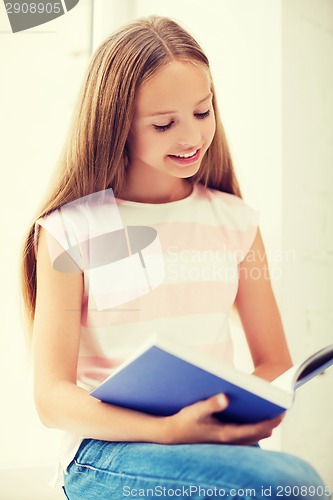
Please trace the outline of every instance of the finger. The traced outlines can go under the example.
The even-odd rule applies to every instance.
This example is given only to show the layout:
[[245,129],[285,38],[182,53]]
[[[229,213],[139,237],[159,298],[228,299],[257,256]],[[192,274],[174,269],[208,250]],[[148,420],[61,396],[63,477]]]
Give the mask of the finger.
[[219,439],[226,443],[243,444],[245,445],[250,444],[254,444],[263,439],[270,437],[274,428],[281,422],[282,418],[283,417],[279,416],[271,420],[261,422],[254,424],[226,424],[222,425],[219,429]]
[[189,410],[195,412],[195,418],[200,419],[210,416],[214,413],[222,411],[226,409],[229,403],[228,398],[222,393],[212,396],[206,400],[195,403],[187,408]]

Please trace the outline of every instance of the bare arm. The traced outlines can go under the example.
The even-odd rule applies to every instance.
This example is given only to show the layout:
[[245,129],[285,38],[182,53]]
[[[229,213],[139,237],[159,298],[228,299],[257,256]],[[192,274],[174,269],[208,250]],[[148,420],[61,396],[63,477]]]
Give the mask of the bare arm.
[[222,424],[212,417],[212,413],[225,409],[228,403],[225,397],[214,397],[187,407],[171,417],[157,417],[103,403],[90,396],[88,392],[76,385],[76,375],[79,345],[81,308],[83,281],[81,274],[66,274],[54,270],[50,261],[47,247],[45,231],[41,230],[39,239],[37,263],[37,295],[33,339],[34,381],[36,406],[41,419],[45,425],[69,431],[79,436],[112,441],[141,441],[163,443],[179,443],[212,442],[250,444],[270,435],[274,427],[280,422],[280,418],[253,425],[240,425]]
[[249,253],[240,266],[240,273],[239,288],[235,303],[241,319],[250,349],[255,368],[254,374],[271,381],[290,367],[292,363],[285,338],[281,319],[271,285],[268,269],[268,264],[262,239],[259,230]]
[[34,381],[36,406],[42,421],[45,425],[70,431],[77,435],[107,440],[136,440],[153,441],[158,440],[159,419],[103,403],[90,396],[88,392],[76,385],[76,374],[79,344],[82,293],[83,289],[83,279],[81,274],[71,274],[54,271],[48,254],[45,231],[41,230],[39,239],[37,265],[37,295],[33,337]]

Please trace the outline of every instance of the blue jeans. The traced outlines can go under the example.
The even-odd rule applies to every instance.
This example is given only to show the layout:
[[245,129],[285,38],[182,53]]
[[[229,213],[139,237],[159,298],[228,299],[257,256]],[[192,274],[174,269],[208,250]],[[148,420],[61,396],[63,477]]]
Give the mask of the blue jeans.
[[65,476],[65,485],[64,489],[69,500],[93,500],[137,498],[184,498],[201,499],[231,497],[235,499],[273,498],[330,499],[330,492],[313,468],[307,463],[291,455],[279,452],[265,451],[256,446],[244,446],[215,444],[163,445],[151,443],[113,442],[93,440],[84,440]]

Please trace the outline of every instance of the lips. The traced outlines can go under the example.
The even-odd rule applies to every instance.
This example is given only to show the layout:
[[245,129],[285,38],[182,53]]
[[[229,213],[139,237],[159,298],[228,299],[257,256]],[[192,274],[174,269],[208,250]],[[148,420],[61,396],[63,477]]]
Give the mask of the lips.
[[182,164],[189,164],[194,162],[198,160],[200,156],[201,149],[196,149],[198,150],[194,150],[187,152],[189,153],[181,153],[177,155],[168,155],[169,158],[177,163]]

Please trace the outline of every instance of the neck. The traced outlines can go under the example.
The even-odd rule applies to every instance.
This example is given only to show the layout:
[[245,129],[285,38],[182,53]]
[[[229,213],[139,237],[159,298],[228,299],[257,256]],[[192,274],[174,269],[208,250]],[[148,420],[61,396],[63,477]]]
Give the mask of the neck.
[[155,176],[153,175],[148,178],[143,176],[140,178],[136,177],[138,176],[132,177],[128,171],[124,187],[119,194],[119,198],[130,201],[145,203],[160,204],[181,200],[189,196],[192,191],[192,183],[186,179],[173,178],[168,176],[159,175]]

